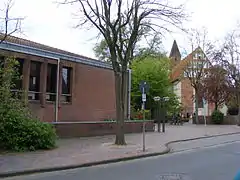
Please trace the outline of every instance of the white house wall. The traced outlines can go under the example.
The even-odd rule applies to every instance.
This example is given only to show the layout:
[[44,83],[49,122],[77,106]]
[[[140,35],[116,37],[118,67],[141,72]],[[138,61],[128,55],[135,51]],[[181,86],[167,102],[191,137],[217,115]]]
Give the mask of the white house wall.
[[[209,106],[208,102],[206,102],[203,107],[204,108],[198,108],[198,115],[201,116],[208,116],[209,114]],[[196,103],[194,99],[193,102],[193,112],[195,112]],[[195,90],[193,87],[193,95],[195,98]],[[202,102],[202,99],[201,100]]]
[[227,115],[227,111],[228,109],[226,105],[225,104],[220,108],[219,109],[224,115],[225,117]]
[[174,83],[173,86],[173,91],[178,98],[180,103],[181,103],[182,92],[181,89],[181,81],[178,81]]

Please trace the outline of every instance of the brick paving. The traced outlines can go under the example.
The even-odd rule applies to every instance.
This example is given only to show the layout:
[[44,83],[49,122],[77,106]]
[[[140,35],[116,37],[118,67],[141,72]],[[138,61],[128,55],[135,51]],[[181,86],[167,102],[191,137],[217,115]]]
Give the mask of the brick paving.
[[3,173],[20,171],[45,168],[74,165],[78,165],[90,162],[100,161],[124,157],[160,152],[166,150],[165,143],[172,141],[192,138],[229,133],[240,132],[240,127],[224,125],[220,126],[210,125],[205,127],[204,125],[194,125],[186,124],[182,126],[167,126],[166,133],[157,133],[159,132],[146,133],[146,152],[142,152],[142,134],[126,134],[126,140],[128,145],[124,146],[117,146],[113,144],[115,136],[105,136],[82,138],[62,139],[58,141],[58,148],[48,151],[44,151],[21,153],[16,153],[0,154],[0,174]]

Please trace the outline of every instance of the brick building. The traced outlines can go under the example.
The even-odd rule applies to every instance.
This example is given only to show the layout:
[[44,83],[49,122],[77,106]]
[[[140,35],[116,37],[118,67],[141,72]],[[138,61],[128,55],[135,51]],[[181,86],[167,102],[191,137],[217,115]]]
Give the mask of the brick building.
[[[34,114],[39,117],[42,121],[49,122],[59,121],[59,122],[94,121],[98,121],[117,117],[116,116],[115,99],[115,90],[114,75],[111,66],[106,63],[76,54],[57,49],[27,40],[10,36],[4,42],[0,43],[0,54],[2,60],[6,56],[13,56],[20,62],[19,73],[22,74],[22,79],[16,83],[16,88],[12,91],[17,92],[24,90],[26,95],[24,99],[29,105]],[[54,108],[56,104],[59,108]]]
[[[175,93],[179,98],[180,103],[182,104],[183,112],[185,115],[186,113],[193,114],[195,111],[195,103],[194,98],[195,92],[193,87],[192,87],[190,82],[185,73],[184,73],[190,61],[194,62],[206,61],[204,53],[200,47],[197,48],[192,52],[182,59],[181,54],[178,47],[177,42],[174,40],[172,48],[169,56],[171,60],[172,68],[171,78],[173,85],[173,90]],[[209,103],[203,104],[202,99],[200,96],[198,105],[199,109],[199,115],[201,116],[205,115],[207,116],[211,115],[211,114],[214,109],[214,105]],[[206,68],[210,65],[206,63],[205,62]],[[197,62],[196,65],[198,64]]]

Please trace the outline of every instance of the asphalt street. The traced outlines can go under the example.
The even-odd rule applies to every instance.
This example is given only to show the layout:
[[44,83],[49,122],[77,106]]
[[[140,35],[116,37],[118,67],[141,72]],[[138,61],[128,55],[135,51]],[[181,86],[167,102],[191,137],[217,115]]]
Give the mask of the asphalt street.
[[215,146],[221,144],[222,144],[240,141],[240,134],[233,134],[231,135],[223,136],[219,136],[210,138],[193,140],[189,141],[174,143],[169,145],[170,149],[171,147],[171,152],[178,152],[195,149],[206,147]]
[[148,158],[137,160],[117,163],[86,168],[82,168],[64,171],[61,171],[49,173],[35,174],[27,176],[22,176],[10,178],[6,178],[6,180],[55,180],[232,180],[234,176],[240,169],[240,142],[233,142],[231,143],[226,143],[222,145],[213,146],[206,148],[201,148],[193,150],[183,151],[156,157]]

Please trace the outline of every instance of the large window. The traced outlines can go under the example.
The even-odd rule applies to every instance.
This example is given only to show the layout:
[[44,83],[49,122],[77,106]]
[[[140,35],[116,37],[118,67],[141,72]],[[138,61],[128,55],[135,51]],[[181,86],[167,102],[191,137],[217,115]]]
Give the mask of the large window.
[[29,85],[29,89],[28,98],[31,100],[39,100],[40,88],[40,74],[41,64],[40,62],[32,61],[31,60],[30,69]]
[[71,68],[67,67],[63,67],[62,70],[62,92],[61,101],[70,102],[71,100],[71,91],[70,93],[71,89],[70,90],[71,81],[70,83],[71,77]]
[[[55,101],[56,99],[56,92],[57,74],[57,65],[55,64],[48,64],[47,75],[47,87],[46,100],[49,101]],[[71,100],[71,87],[70,89],[71,81],[71,68],[67,67],[63,67],[61,72],[60,72],[62,76],[62,94],[60,97],[60,101],[63,102],[70,102]]]
[[57,65],[53,64],[48,64],[47,73],[47,87],[46,100],[49,101],[55,101],[56,97],[56,90],[57,74]]

